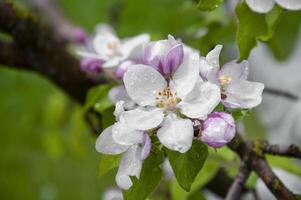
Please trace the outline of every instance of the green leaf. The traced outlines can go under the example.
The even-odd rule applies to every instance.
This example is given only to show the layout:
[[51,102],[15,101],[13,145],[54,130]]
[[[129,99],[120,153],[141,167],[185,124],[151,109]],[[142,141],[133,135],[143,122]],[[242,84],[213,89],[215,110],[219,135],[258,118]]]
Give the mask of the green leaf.
[[197,7],[202,11],[209,11],[213,10],[217,8],[222,4],[224,0],[199,0]]
[[108,155],[102,154],[101,157],[99,168],[99,176],[103,176],[104,175],[109,171],[114,168],[118,167],[120,159],[120,156],[118,155]]
[[136,177],[132,177],[133,185],[129,190],[125,191],[124,192],[124,199],[127,200],[145,200],[155,189],[159,183],[163,175],[162,169],[160,167],[164,160],[164,155],[162,151],[153,148],[151,153],[149,157],[144,161],[139,181]]
[[240,3],[236,8],[236,13],[238,17],[238,28],[236,40],[239,50],[239,61],[248,58],[250,53],[251,49],[255,47],[257,43],[257,40],[267,41],[271,38],[274,32],[276,24],[282,11],[279,7],[275,6],[273,10],[266,14],[261,14],[251,11],[248,6],[244,3]]
[[166,150],[168,157],[169,160],[174,172],[176,178],[179,184],[184,190],[189,191],[190,191],[191,186],[199,172],[202,168],[206,159],[208,154],[208,150],[206,145],[196,140],[194,140],[191,149],[187,152],[183,154],[175,151]]
[[231,113],[235,121],[237,121],[241,120],[245,117],[250,115],[250,110],[246,109],[235,109],[237,110],[233,110]]
[[279,60],[281,60],[281,61],[286,59],[291,55],[295,48],[298,43],[296,40],[298,39],[299,32],[299,28],[301,23],[301,12],[299,11],[297,12],[284,12],[279,21],[275,30],[275,32],[272,38],[268,41],[268,45],[272,51],[273,55]]
[[113,87],[112,86],[111,84],[104,84],[106,85],[101,85],[94,87],[91,89],[89,91],[86,98],[86,102],[84,108],[84,110],[89,110],[87,109],[93,108],[95,111],[102,112],[113,105],[113,103],[109,100],[108,95],[109,90]]

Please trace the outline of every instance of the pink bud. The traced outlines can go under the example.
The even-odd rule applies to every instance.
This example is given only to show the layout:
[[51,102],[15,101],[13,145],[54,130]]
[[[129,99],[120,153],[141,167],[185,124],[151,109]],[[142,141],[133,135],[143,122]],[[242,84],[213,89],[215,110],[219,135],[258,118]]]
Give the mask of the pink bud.
[[200,139],[205,143],[214,148],[219,148],[223,146],[231,141],[235,135],[235,127],[236,129],[235,123],[233,118],[230,114],[223,112],[212,112],[203,123],[202,132]]

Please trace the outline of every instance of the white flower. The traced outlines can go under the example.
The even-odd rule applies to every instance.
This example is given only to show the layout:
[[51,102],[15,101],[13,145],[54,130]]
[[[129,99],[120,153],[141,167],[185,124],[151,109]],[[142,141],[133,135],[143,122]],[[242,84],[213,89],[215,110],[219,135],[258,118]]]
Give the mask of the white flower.
[[[124,121],[131,129],[147,130],[161,126],[157,133],[157,135],[161,143],[168,148],[183,153],[189,150],[191,146],[193,138],[193,127],[190,119],[183,119],[178,116],[179,112],[189,118],[194,118],[205,119],[208,114],[213,110],[220,101],[220,91],[219,87],[211,83],[202,81],[199,76],[199,67],[200,63],[198,53],[185,56],[182,64],[173,75],[168,83],[162,75],[156,70],[150,66],[138,64],[130,66],[125,74],[123,79],[127,93],[134,102],[139,105],[136,109],[124,112],[120,115],[120,121]],[[125,133],[123,139],[128,136]]]
[[127,38],[122,40],[117,37],[113,29],[108,25],[99,25],[97,28],[97,32],[92,42],[92,50],[91,48],[86,51],[78,51],[78,54],[84,57],[99,59],[105,61],[103,65],[104,68],[109,68],[116,67],[124,61],[129,58],[132,52],[141,45],[150,41],[150,36],[147,34],[141,34],[137,36],[131,38]]
[[104,192],[102,199],[105,200],[123,200],[123,195],[121,190],[117,188],[110,188]]
[[264,83],[252,82],[247,80],[249,72],[249,65],[247,61],[242,61],[240,64],[235,61],[231,61],[227,63],[220,69],[219,62],[219,55],[223,46],[217,45],[214,49],[207,54],[207,56],[201,59],[201,66],[200,70],[201,72],[201,76],[205,79],[220,86],[222,94],[222,102],[225,107],[230,108],[238,108],[249,109],[255,107],[261,103],[262,98],[262,94],[264,87]]
[[[122,189],[128,190],[132,186],[132,182],[129,176],[135,176],[139,179],[140,174],[143,160],[149,155],[151,143],[150,139],[148,135],[142,131],[128,127],[124,122],[120,121],[105,129],[98,138],[96,142],[96,150],[101,153],[113,155],[118,154],[122,154],[121,160],[119,166],[117,174],[115,178],[117,185]],[[120,119],[120,115],[124,112],[123,103],[125,102],[118,102],[114,113],[117,119]]]
[[256,12],[261,13],[266,13],[270,11],[273,7],[275,3],[275,2],[285,9],[292,10],[300,10],[301,8],[301,0],[246,0],[246,2],[251,9]]

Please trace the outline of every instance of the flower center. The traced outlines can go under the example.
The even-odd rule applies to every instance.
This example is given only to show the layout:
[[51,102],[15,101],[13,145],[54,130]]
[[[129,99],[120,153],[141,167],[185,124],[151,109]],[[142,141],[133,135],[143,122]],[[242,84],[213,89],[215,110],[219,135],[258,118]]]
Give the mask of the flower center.
[[220,76],[219,78],[219,82],[221,86],[222,89],[225,89],[226,86],[229,85],[230,81],[231,83],[232,78],[228,76]]
[[120,51],[120,45],[118,41],[112,41],[107,44],[108,49],[110,49],[113,53],[115,55],[120,56],[122,55]]
[[174,92],[168,87],[164,89],[163,90],[158,92],[158,94],[156,98],[157,102],[157,106],[161,108],[164,108],[169,110],[173,110],[180,101],[181,101],[179,97],[178,99],[176,92]]

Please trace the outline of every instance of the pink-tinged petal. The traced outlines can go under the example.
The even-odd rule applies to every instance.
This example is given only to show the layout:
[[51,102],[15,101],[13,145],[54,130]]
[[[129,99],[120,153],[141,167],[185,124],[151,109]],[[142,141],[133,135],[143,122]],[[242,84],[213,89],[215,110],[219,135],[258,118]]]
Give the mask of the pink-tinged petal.
[[301,1],[299,0],[275,0],[280,6],[286,9],[291,10],[300,10],[301,8]]
[[170,81],[170,86],[172,90],[176,92],[178,97],[182,99],[193,89],[196,83],[199,78],[200,63],[199,56],[197,53],[192,53],[194,54],[190,54],[185,57],[184,58],[183,62],[177,70],[172,77]]
[[243,80],[235,82],[235,84],[231,84],[227,87],[226,92],[226,98],[222,100],[222,103],[228,108],[240,108],[247,109],[255,107],[261,103],[262,99],[262,93],[264,88],[264,84],[262,83],[246,81],[247,80]]
[[72,40],[77,43],[84,43],[86,42],[88,38],[87,34],[83,28],[77,27],[73,29],[72,34]]
[[133,129],[146,131],[155,128],[159,126],[163,120],[164,116],[163,110],[161,109],[144,110],[140,108],[136,108],[136,109],[128,111],[125,112],[121,114],[120,119],[122,121],[129,127]]
[[148,134],[146,133],[144,133],[143,144],[143,146],[141,154],[141,159],[144,160],[149,156],[151,149],[151,140]]
[[81,58],[80,66],[82,71],[86,73],[91,74],[97,75],[101,73],[103,71],[103,67],[102,66],[104,62],[103,60],[92,58],[83,58],[82,60]]
[[115,73],[117,78],[121,80],[123,79],[124,74],[127,70],[129,66],[136,64],[137,64],[136,62],[129,60],[122,62],[116,70]]
[[247,5],[251,8],[250,9],[256,12],[261,13],[266,13],[268,12],[273,8],[274,4],[274,0],[246,0]]
[[139,179],[142,166],[141,151],[142,151],[141,147],[138,146],[140,145],[135,145],[131,147],[122,155],[117,174],[115,178],[117,185],[122,189],[128,190],[132,185],[132,180],[131,182],[130,176],[135,176]]
[[119,154],[124,152],[130,147],[126,145],[122,145],[115,142],[112,137],[112,126],[110,126],[103,131],[97,139],[96,142],[96,150],[101,153],[108,154]]
[[123,79],[125,86],[127,92],[133,101],[142,106],[151,105],[155,105],[156,103],[156,98],[159,92],[160,91],[161,91],[167,87],[167,83],[163,76],[157,71],[151,67],[146,65],[133,65],[129,67],[127,71],[124,75]]
[[249,72],[249,62],[245,60],[240,63],[238,63],[234,60],[225,64],[221,69],[218,74],[219,77],[226,76],[224,77],[229,77],[231,78],[231,82],[242,80],[246,80],[248,78]]
[[234,138],[236,129],[235,130],[235,125],[234,120],[230,114],[223,112],[215,112],[211,114],[210,114],[203,124],[201,137],[200,138],[202,141],[206,143],[210,146],[215,148],[219,148],[225,145],[231,141]]
[[142,45],[150,41],[150,35],[148,34],[141,34],[124,40],[122,42],[121,50],[123,54],[127,57],[137,48]]
[[166,75],[170,75],[174,73],[179,67],[183,61],[184,54],[183,45],[181,44],[177,44],[169,50],[166,56],[165,55],[162,61],[163,74]]
[[179,107],[181,111],[181,113],[185,115],[190,118],[205,119],[209,113],[211,113],[214,109],[219,103],[221,99],[220,90],[220,88],[216,85],[209,82],[198,82],[195,86],[193,90],[189,93],[187,95],[178,105],[177,107]]
[[122,145],[132,145],[140,143],[143,141],[143,132],[141,131],[136,130],[129,127],[124,123],[121,121],[116,123],[112,126],[112,137],[115,142]]
[[157,134],[158,138],[163,145],[169,149],[183,153],[187,152],[191,147],[194,133],[193,126],[191,121],[187,119],[182,119],[178,117],[174,114],[169,114],[165,119],[163,123],[161,128],[157,131]]
[[127,93],[125,88],[122,84],[121,86],[118,86],[114,87],[110,90],[108,95],[110,100],[114,103],[116,103],[120,101],[124,101],[124,108],[127,109],[133,109],[135,106],[135,102],[133,102]]

